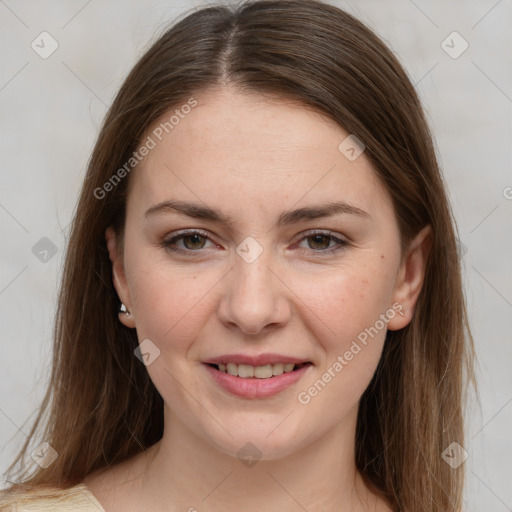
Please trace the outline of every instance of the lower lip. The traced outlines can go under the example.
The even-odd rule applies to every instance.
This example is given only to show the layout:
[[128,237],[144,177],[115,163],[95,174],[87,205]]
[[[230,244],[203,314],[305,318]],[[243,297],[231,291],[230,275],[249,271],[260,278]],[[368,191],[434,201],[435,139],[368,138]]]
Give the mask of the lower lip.
[[288,388],[297,382],[308,371],[312,364],[308,364],[297,370],[291,372],[287,372],[280,375],[265,379],[253,378],[242,378],[222,372],[204,363],[207,370],[218,385],[234,395],[246,398],[263,398],[273,396]]

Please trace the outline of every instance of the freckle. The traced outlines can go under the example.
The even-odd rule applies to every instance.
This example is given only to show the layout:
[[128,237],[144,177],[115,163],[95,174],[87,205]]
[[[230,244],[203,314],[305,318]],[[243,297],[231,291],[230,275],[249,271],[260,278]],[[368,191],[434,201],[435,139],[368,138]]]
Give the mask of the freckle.
[[381,259],[384,259],[384,255],[382,253],[381,255]]

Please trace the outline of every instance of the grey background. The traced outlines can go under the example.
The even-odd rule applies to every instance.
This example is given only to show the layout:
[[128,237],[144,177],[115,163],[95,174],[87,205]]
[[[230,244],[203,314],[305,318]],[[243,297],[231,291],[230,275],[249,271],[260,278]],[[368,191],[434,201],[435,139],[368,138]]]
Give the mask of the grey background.
[[[48,1],[0,0],[0,142],[1,146],[0,189],[0,318],[2,333],[0,367],[0,469],[3,473],[24,439],[49,375],[52,325],[59,275],[70,221],[89,155],[102,119],[122,81],[139,56],[170,21],[185,10],[206,2],[120,1]],[[478,353],[478,376],[482,408],[472,399],[468,415],[466,511],[512,511],[512,428],[512,379],[511,375],[512,275],[510,267],[512,248],[512,184],[511,162],[512,102],[511,30],[512,8],[511,0],[450,1],[399,0],[331,2],[350,11],[375,30],[398,56],[417,87],[429,117],[458,225],[464,256],[464,278],[472,326]],[[51,56],[43,60],[30,46],[42,31],[47,31],[60,45]],[[454,60],[440,44],[455,30],[470,44],[467,50]],[[42,262],[31,249],[45,236],[55,245],[55,255],[50,251]],[[447,39],[454,52],[462,47],[454,37]]]

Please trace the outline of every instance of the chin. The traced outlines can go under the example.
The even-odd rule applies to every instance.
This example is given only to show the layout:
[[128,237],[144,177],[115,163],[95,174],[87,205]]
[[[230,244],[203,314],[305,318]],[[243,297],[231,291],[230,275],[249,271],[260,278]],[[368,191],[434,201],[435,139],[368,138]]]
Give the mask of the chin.
[[[232,457],[240,459],[241,462],[245,462],[250,468],[252,461],[265,460],[275,460],[282,459],[286,457],[300,449],[296,434],[292,434],[289,430],[281,430],[279,433],[275,426],[279,424],[272,421],[272,427],[267,429],[253,428],[248,424],[246,428],[238,425],[237,432],[243,432],[232,437],[225,433],[222,439],[216,438],[205,438],[216,450]],[[296,439],[292,443],[290,439]]]

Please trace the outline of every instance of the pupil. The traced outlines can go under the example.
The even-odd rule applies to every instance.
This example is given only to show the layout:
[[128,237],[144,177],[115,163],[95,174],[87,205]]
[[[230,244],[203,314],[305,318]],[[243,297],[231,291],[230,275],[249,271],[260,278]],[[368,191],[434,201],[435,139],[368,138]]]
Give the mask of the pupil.
[[[193,238],[194,239],[197,241],[197,239],[204,238],[200,235],[196,234],[194,234],[186,236],[184,240],[188,240]],[[185,246],[186,244],[187,248],[191,248],[187,246],[189,245],[185,243]],[[194,244],[196,243],[192,242],[193,245],[196,245]],[[193,246],[192,248],[194,248]]]
[[[318,239],[324,239],[324,241],[329,238],[328,237],[327,235],[317,234],[319,235],[312,235],[312,237],[311,237],[314,241],[313,240],[313,245],[317,243],[321,243],[319,244],[322,245],[321,242],[322,241],[318,242]],[[328,239],[327,241],[328,243]],[[328,244],[327,242],[327,246]]]

